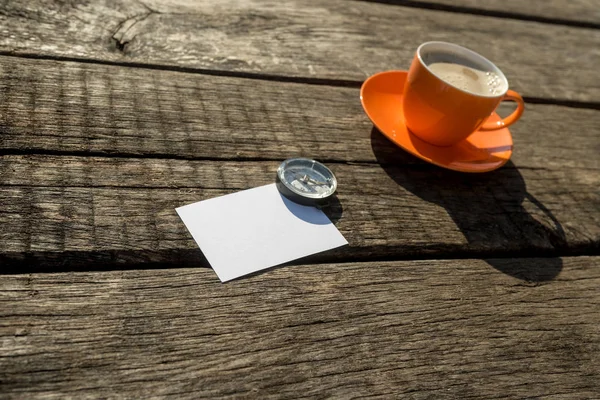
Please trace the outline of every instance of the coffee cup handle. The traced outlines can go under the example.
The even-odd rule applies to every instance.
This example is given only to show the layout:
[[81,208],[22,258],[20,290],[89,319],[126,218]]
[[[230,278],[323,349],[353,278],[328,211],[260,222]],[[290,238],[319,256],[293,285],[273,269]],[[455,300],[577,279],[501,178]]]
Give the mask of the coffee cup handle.
[[524,101],[522,97],[516,92],[509,89],[504,96],[502,100],[503,101],[509,100],[517,102],[517,109],[512,113],[508,116],[499,121],[495,122],[487,121],[481,126],[479,130],[483,131],[487,131],[496,130],[508,127],[514,123],[520,118],[523,113],[524,109]]

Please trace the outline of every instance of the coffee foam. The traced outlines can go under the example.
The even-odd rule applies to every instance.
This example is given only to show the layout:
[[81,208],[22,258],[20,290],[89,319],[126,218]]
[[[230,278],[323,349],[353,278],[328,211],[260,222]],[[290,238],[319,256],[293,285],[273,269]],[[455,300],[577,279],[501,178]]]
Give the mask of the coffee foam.
[[455,87],[462,90],[476,95],[485,96],[492,96],[499,95],[507,90],[507,84],[502,77],[492,71],[483,71],[470,66],[455,62],[433,62],[428,65],[428,69],[442,80]]

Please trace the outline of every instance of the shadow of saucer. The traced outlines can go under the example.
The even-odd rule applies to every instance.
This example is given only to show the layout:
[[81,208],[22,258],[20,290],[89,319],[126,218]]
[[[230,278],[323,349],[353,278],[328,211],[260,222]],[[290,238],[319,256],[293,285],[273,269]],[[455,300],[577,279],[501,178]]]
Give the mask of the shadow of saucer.
[[[443,207],[448,213],[468,242],[467,251],[483,258],[492,254],[497,258],[486,259],[487,263],[501,272],[523,280],[536,282],[551,280],[559,274],[562,268],[562,260],[555,256],[559,248],[566,246],[565,234],[559,222],[545,206],[527,192],[523,177],[513,163],[509,161],[503,168],[483,174],[467,174],[439,168],[417,158],[397,147],[374,127],[371,133],[371,145],[378,162],[387,174],[400,186],[423,200]],[[553,227],[549,227],[536,220],[524,207],[524,201],[528,201],[544,213],[552,223]],[[517,263],[514,257],[543,257],[543,263],[537,258],[535,262],[521,259]]]

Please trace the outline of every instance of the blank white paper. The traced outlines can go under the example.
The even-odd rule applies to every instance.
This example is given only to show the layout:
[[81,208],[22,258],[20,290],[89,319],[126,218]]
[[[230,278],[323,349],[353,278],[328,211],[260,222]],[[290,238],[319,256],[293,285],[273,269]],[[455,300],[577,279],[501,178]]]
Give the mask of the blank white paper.
[[348,243],[335,226],[322,211],[314,207],[299,205],[282,196],[274,184],[263,186],[227,195],[194,203],[177,208],[177,212],[219,278],[223,282],[303,257],[338,247]]

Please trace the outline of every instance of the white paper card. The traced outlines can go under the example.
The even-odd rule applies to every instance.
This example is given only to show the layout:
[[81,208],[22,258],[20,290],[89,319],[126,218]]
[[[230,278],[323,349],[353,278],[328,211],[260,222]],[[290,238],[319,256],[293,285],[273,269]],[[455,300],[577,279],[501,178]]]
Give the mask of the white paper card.
[[228,281],[245,275],[306,256],[338,247],[348,243],[335,226],[322,211],[314,207],[304,206],[294,203],[281,195],[274,184],[263,186],[179,207],[176,211],[222,282]]

